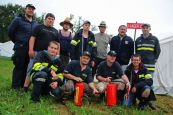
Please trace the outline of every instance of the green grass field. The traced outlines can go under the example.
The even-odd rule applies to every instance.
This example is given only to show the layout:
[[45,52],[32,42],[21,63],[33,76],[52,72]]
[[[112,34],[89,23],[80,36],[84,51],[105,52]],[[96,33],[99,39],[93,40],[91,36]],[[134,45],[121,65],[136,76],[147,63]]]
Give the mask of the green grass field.
[[103,101],[101,101],[96,97],[89,102],[85,100],[82,107],[78,107],[74,105],[72,100],[66,101],[63,103],[58,102],[51,97],[41,97],[41,102],[39,103],[32,103],[30,100],[30,96],[31,90],[27,93],[23,92],[22,90],[18,91],[17,91],[10,89],[11,83],[11,78],[13,66],[12,62],[8,59],[0,58],[0,115],[152,115],[163,115],[167,114],[168,115],[172,115],[173,113],[173,98],[168,96],[157,96],[157,100],[156,105],[157,103],[158,109],[156,110],[152,110],[148,107],[146,107],[144,111],[139,111],[136,106],[132,107],[114,106],[116,107],[107,107]]

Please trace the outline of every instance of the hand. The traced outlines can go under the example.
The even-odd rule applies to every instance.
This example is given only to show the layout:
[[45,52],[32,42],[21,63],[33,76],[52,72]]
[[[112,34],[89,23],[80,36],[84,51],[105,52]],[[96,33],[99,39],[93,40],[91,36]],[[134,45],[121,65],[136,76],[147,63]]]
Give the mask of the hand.
[[131,87],[130,82],[126,83],[127,92],[128,91],[130,91]]
[[105,77],[105,82],[109,82],[107,83],[111,82],[112,77],[107,77],[106,79]]
[[34,50],[32,49],[30,49],[28,53],[30,58],[33,58],[35,54]]
[[57,80],[58,78],[54,70],[50,70],[52,71],[50,72],[52,76],[53,81],[54,80]]
[[93,90],[93,95],[98,95],[99,93],[99,92],[96,88],[94,89]]
[[129,94],[127,92],[124,96],[124,100],[125,98],[127,101]]
[[78,82],[82,82],[83,80],[79,77],[75,77],[74,80]]
[[136,91],[136,87],[133,87],[132,89],[132,93],[135,93]]
[[93,68],[95,66],[95,62],[93,61],[91,61],[91,67]]
[[52,82],[50,85],[50,86],[52,89],[56,89],[57,85],[58,87],[58,82]]

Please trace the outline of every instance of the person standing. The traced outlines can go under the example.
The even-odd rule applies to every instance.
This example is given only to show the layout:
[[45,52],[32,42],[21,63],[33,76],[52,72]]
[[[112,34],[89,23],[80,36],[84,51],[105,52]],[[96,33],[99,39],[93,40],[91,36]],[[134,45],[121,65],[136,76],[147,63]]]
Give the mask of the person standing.
[[[139,37],[136,39],[135,44],[136,53],[141,55],[141,60],[144,65],[149,71],[152,76],[154,76],[155,66],[155,62],[156,64],[158,57],[159,59],[160,51],[161,53],[160,44],[158,38],[150,33],[151,29],[151,28],[150,24],[144,23],[142,26],[142,32],[143,34]],[[149,103],[148,103],[151,108],[155,109],[156,107],[155,103],[153,101],[149,101]]]
[[93,69],[93,76],[95,75],[97,67],[100,63],[101,62],[105,60],[106,58],[108,45],[110,40],[110,36],[109,35],[105,33],[106,29],[107,28],[106,23],[105,21],[101,21],[100,25],[98,26],[100,31],[99,33],[95,34],[95,38],[97,45],[97,53],[95,61],[95,65]]
[[123,71],[124,71],[129,63],[129,61],[134,52],[134,43],[132,38],[128,36],[127,37],[126,31],[127,33],[127,27],[124,25],[120,25],[118,29],[119,34],[118,35],[113,37],[110,42],[110,50],[112,50],[116,52],[117,52],[117,61],[122,67]]
[[73,24],[71,23],[69,18],[67,18],[62,22],[59,24],[63,27],[62,28],[60,31],[59,29],[60,43],[61,48],[60,53],[60,57],[62,62],[62,66],[64,67],[69,63],[70,57],[70,51],[71,47],[70,49],[71,45],[70,43],[72,39],[72,36],[73,38],[72,32],[69,31],[69,29],[73,27]]
[[14,44],[14,46],[13,51],[14,49],[14,54],[12,57],[12,59],[14,66],[12,78],[12,88],[14,89],[18,89],[23,87],[26,75],[27,68],[29,60],[28,51],[28,42],[31,35],[32,31],[35,27],[37,24],[33,17],[34,15],[35,7],[31,4],[27,4],[25,8],[25,14],[23,15],[19,15],[13,19],[13,20],[9,26],[8,33],[9,38],[11,39]]
[[89,51],[87,52],[91,53],[91,62],[90,60],[91,67],[94,67],[96,54],[96,50],[97,50],[94,34],[90,31],[89,31],[91,23],[88,21],[84,21],[83,25],[83,29],[79,30],[79,32],[75,34],[74,38],[71,41],[71,55],[70,53],[71,60],[79,60],[81,55],[82,55],[84,51]]
[[141,59],[144,64],[145,65],[152,75],[152,77],[155,70],[155,62],[156,64],[158,57],[159,59],[160,51],[161,53],[160,44],[158,38],[150,33],[151,29],[151,28],[150,24],[143,24],[142,27],[142,32],[143,34],[139,37],[136,39],[135,44],[136,49],[136,53],[141,55]]
[[28,65],[27,74],[24,86],[24,90],[27,91],[30,81],[29,83],[29,77],[33,64],[33,60],[36,55],[39,51],[46,50],[47,50],[49,43],[49,42],[54,41],[60,42],[59,41],[59,37],[58,30],[53,27],[54,22],[55,20],[55,16],[51,13],[47,13],[45,17],[44,24],[37,25],[34,30],[33,29],[32,35],[29,40],[29,50],[28,54],[29,52],[30,61]]

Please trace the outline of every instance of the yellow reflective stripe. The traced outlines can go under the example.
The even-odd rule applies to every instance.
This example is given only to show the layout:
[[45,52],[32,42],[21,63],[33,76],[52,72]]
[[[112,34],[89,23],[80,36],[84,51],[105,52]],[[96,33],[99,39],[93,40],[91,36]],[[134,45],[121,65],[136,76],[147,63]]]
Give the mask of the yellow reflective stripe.
[[55,71],[57,71],[59,69],[53,65],[52,64],[50,68],[54,70]]
[[97,44],[95,43],[97,42],[89,41],[88,44],[94,47],[96,47]]
[[146,74],[145,77],[147,79],[152,78],[151,74]]
[[44,62],[41,63],[42,65],[47,67],[48,65],[48,63]]
[[76,41],[75,40],[71,40],[71,44],[75,46],[80,42],[80,40]]
[[58,78],[59,78],[63,81],[64,78],[62,73],[58,73],[60,74],[57,74]]
[[154,68],[146,68],[149,70],[154,71],[156,69]]
[[136,49],[139,50],[145,50],[154,51],[154,48],[142,47]]
[[96,47],[97,45],[95,41],[93,44],[93,47]]
[[35,63],[32,69],[36,70],[40,70],[39,69],[41,65],[41,63]]
[[140,78],[146,77],[143,75],[145,74],[140,74],[139,77]]

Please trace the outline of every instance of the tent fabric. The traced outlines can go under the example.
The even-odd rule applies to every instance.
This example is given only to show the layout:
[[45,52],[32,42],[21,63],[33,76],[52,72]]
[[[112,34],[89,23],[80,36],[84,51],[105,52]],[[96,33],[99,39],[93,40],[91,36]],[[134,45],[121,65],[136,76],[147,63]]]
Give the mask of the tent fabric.
[[172,80],[173,70],[172,68],[173,64],[173,34],[171,35],[167,36],[169,37],[163,37],[165,38],[160,40],[161,49],[161,53],[158,60],[156,64],[156,69],[155,74],[153,78],[154,83],[153,84],[155,93],[158,94],[167,94],[171,96],[173,96],[173,78]]
[[14,45],[12,41],[7,41],[9,42],[1,43],[0,44],[0,56],[11,57],[13,53],[14,53],[13,48]]

